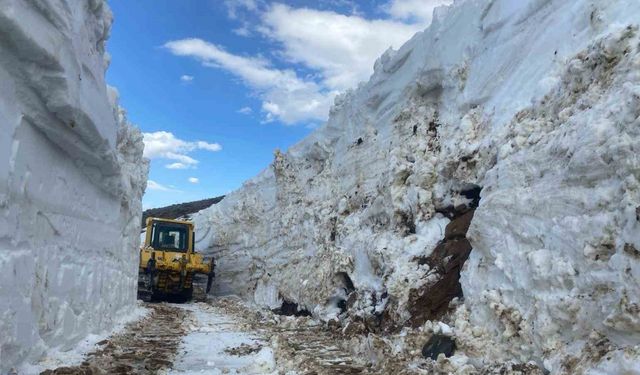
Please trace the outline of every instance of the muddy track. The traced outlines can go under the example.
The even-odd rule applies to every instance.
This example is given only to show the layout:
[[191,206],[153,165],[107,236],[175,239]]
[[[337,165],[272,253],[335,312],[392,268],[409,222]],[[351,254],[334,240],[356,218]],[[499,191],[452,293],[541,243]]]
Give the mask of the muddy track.
[[315,327],[290,328],[277,329],[272,332],[277,335],[280,349],[278,356],[281,362],[289,361],[304,374],[369,374],[371,365],[366,365],[361,358],[355,358],[348,347],[348,340],[338,340],[330,333]]
[[[390,340],[394,338],[372,334],[342,333],[341,327],[332,327],[318,322],[308,317],[288,317],[277,315],[267,310],[256,310],[247,306],[238,298],[217,298],[208,302],[213,312],[231,317],[239,329],[254,335],[265,342],[270,342],[273,348],[278,370],[284,374],[292,370],[297,374],[313,375],[362,374],[427,375],[444,375],[453,373],[446,360],[440,364],[423,358],[419,349],[408,352],[398,351]],[[492,366],[476,372],[469,370],[468,374],[495,374],[542,375],[535,365],[508,364]],[[423,333],[414,333],[414,337],[406,337],[404,343],[410,347],[421,348],[426,339]],[[253,348],[237,347],[236,352],[257,350]],[[411,336],[410,332],[404,336]]]
[[[452,373],[454,368],[447,360],[436,362],[424,359],[419,350],[403,351],[396,348],[395,337],[386,337],[349,331],[343,333],[340,327],[321,323],[309,317],[280,316],[268,310],[258,310],[235,297],[221,297],[187,305],[147,304],[151,312],[144,318],[127,326],[123,331],[98,344],[100,348],[88,354],[82,365],[46,370],[40,374],[71,375],[117,374],[200,373],[284,374],[292,372],[302,375],[368,374],[422,375],[431,374],[443,375]],[[465,373],[482,374],[494,374],[543,375],[542,371],[533,364],[510,363],[497,364]],[[421,348],[427,337],[424,333],[406,332],[401,343],[409,348]]]
[[163,304],[148,304],[147,307],[152,311],[143,319],[128,325],[123,332],[99,343],[100,348],[88,354],[84,362],[80,366],[58,368],[54,370],[46,370],[40,375],[85,375],[108,374],[157,374],[160,370],[170,368],[185,331],[183,323],[189,312],[185,310],[174,306]]
[[268,341],[277,342],[276,358],[280,371],[294,370],[299,374],[319,375],[342,374],[376,374],[380,373],[365,359],[353,355],[349,340],[306,317],[286,317],[275,315],[269,311],[252,310],[236,299],[219,298],[210,302],[214,307],[223,311],[225,315],[233,316],[241,327],[248,332],[254,332]]

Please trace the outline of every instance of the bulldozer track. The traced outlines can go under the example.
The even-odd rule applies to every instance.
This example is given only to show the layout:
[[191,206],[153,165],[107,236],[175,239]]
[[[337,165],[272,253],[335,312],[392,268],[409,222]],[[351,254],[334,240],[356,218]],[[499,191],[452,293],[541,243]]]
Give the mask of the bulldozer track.
[[128,325],[123,332],[99,343],[100,348],[88,354],[84,362],[80,366],[64,367],[44,371],[40,375],[85,375],[108,374],[155,374],[164,369],[170,368],[185,331],[183,323],[189,312],[177,307],[165,304],[148,304],[147,307],[152,311],[143,319]]

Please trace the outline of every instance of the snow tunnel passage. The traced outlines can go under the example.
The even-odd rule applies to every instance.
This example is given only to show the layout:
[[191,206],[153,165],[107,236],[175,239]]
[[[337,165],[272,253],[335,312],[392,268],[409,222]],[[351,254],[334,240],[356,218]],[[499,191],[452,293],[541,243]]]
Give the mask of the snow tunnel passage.
[[427,264],[431,270],[435,270],[437,276],[434,282],[410,291],[408,309],[411,314],[410,325],[416,327],[421,325],[428,320],[440,319],[447,311],[452,300],[457,297],[463,297],[462,287],[459,281],[461,271],[465,262],[468,258],[472,249],[471,245],[466,236],[476,209],[480,201],[480,193],[482,188],[476,185],[470,185],[470,188],[460,191],[459,196],[466,198],[467,203],[453,207],[447,207],[440,211],[451,219],[445,229],[444,237],[433,250],[429,256],[420,257],[415,260],[422,265]]

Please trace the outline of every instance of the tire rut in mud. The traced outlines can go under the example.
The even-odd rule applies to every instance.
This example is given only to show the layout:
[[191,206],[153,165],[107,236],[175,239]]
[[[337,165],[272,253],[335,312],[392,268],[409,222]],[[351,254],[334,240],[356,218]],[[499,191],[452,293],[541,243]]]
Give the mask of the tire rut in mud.
[[40,375],[86,375],[109,374],[156,374],[159,370],[171,367],[182,338],[186,332],[183,323],[189,312],[174,306],[163,304],[150,304],[146,305],[151,311],[144,319],[128,324],[124,331],[109,338],[99,343],[100,348],[88,354],[84,362],[80,366],[58,368],[54,370],[46,370]]

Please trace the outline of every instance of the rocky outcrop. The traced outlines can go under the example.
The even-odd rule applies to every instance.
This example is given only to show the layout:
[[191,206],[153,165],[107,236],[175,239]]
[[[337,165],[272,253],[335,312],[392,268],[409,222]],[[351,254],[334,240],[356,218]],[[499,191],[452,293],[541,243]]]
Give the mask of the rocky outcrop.
[[411,289],[408,301],[408,310],[411,316],[409,323],[415,327],[419,327],[429,320],[440,320],[449,310],[450,302],[455,298],[463,298],[463,292],[462,287],[459,281],[462,269],[472,250],[472,246],[466,236],[479,200],[479,188],[478,195],[469,206],[463,205],[447,210],[452,217],[445,229],[444,238],[435,248],[429,256],[423,256],[415,259],[419,265],[428,265],[430,270],[429,278],[434,281],[426,284],[419,288]]

